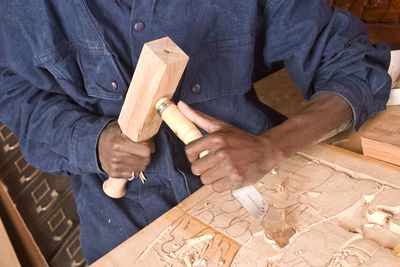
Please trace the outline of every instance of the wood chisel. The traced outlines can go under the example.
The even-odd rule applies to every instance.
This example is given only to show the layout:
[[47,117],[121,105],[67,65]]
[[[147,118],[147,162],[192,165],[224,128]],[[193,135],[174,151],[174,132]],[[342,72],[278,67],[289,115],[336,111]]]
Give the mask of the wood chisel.
[[[291,236],[296,232],[294,228],[290,227],[285,220],[285,215],[283,210],[279,210],[270,205],[257,190],[254,186],[246,186],[236,190],[232,190],[232,193],[248,212],[263,226],[266,236],[276,242],[281,248],[287,245]],[[195,125],[179,110],[177,106],[168,99],[164,97],[159,100],[156,104],[156,108],[158,113],[166,123],[181,140],[186,144],[187,144],[203,136],[202,135]],[[207,151],[203,151],[200,155],[201,158],[208,153]]]

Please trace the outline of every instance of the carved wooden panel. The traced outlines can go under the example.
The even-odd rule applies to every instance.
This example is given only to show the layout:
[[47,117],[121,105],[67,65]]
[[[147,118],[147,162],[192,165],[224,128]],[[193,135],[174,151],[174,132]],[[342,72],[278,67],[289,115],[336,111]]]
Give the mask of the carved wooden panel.
[[400,23],[400,0],[328,0],[329,4],[345,9],[350,11],[359,17],[365,22],[370,23]]
[[353,13],[366,23],[369,35],[373,43],[381,41],[389,43],[392,47],[392,49],[400,49],[400,0],[328,0],[328,4],[351,11]]
[[375,266],[400,267],[400,259],[393,256],[400,244],[400,167],[388,164],[331,146],[321,144],[303,150],[282,163],[269,173],[255,185],[258,190],[274,207],[286,210],[286,221],[298,230],[285,248],[281,248],[272,241],[266,238],[262,227],[229,192],[215,193],[209,185],[203,187],[119,246],[94,263],[91,267],[144,266],[273,266],[288,267],[317,266]]

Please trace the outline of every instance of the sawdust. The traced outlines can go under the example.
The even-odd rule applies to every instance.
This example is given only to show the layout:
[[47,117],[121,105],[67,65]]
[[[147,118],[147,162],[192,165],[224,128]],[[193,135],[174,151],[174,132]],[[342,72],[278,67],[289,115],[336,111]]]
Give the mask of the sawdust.
[[233,267],[249,266],[260,267],[268,266],[279,261],[283,255],[283,250],[273,241],[267,238],[266,238],[264,230],[260,231],[260,232],[253,234],[251,239],[240,249],[231,265]]
[[[340,166],[305,155],[299,155],[309,163],[293,168],[295,172],[285,172],[284,168],[276,170],[269,175],[270,184],[277,184],[278,192],[289,192],[281,202],[288,204],[289,213],[288,222],[296,227],[297,232],[290,240],[288,246],[281,248],[260,234],[253,234],[237,254],[232,266],[319,266],[342,267],[363,266],[400,266],[400,260],[393,254],[393,249],[400,245],[400,190],[395,186],[371,176],[346,169]],[[307,172],[321,175],[316,179],[308,180]],[[278,181],[277,174],[285,178]],[[274,203],[280,203],[278,197]],[[277,179],[271,182],[271,177]]]
[[211,242],[214,236],[214,235],[209,234],[187,240],[181,245],[177,245],[179,248],[175,252],[171,252],[166,255],[162,255],[164,259],[168,266],[197,267],[195,266],[202,267],[207,266],[207,260],[205,257],[205,253]]
[[[200,201],[189,210],[190,215],[219,232],[217,236],[199,229],[191,222],[181,221],[179,232],[172,226],[165,230],[149,247],[142,256],[143,260],[136,266],[256,266],[278,267],[311,266],[350,267],[355,266],[400,266],[400,261],[393,253],[394,248],[400,249],[400,187],[369,175],[349,170],[337,165],[305,155],[300,154],[277,168],[257,184],[257,189],[278,207],[287,210],[287,222],[296,228],[296,233],[291,238],[287,246],[281,249],[274,241],[267,238],[263,230],[230,194],[220,194],[212,193]],[[230,238],[243,246],[229,259],[225,254],[230,242],[226,241],[226,246],[215,245],[217,238]],[[183,228],[185,235],[181,234]]]

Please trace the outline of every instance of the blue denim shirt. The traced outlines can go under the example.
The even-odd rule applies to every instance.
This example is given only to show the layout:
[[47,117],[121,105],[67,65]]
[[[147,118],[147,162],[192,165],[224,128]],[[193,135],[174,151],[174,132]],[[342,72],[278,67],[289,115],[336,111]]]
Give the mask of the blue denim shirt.
[[355,131],[373,114],[385,108],[390,88],[390,79],[386,72],[390,59],[388,47],[384,45],[370,46],[364,25],[355,17],[343,10],[330,8],[324,0],[279,1],[275,0],[173,0],[71,0],[0,0],[0,119],[18,136],[23,153],[28,161],[41,170],[70,176],[78,211],[81,217],[81,244],[87,261],[91,263],[158,217],[201,186],[199,179],[191,174],[182,143],[163,125],[155,138],[157,152],[145,172],[148,181],[143,184],[136,180],[128,183],[128,193],[123,199],[113,200],[103,194],[101,184],[108,176],[99,168],[96,152],[97,139],[104,126],[111,120],[117,118],[142,47],[145,42],[167,36],[173,40],[191,57],[174,99],[181,99],[198,109],[253,133],[259,133],[275,125],[281,119],[272,110],[256,101],[252,87],[253,82],[285,66],[305,98],[309,99],[321,92],[328,92],[342,96],[351,106],[354,114],[353,125]]

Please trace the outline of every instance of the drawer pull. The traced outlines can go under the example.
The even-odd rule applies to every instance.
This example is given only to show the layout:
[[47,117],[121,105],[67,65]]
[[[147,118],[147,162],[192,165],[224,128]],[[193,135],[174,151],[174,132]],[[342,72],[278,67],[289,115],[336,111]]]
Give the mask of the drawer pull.
[[12,151],[18,148],[19,147],[19,143],[14,144],[16,145],[11,145],[7,144],[3,147],[3,151],[6,153],[10,151]]
[[19,180],[20,184],[25,184],[23,183],[28,182],[30,181],[40,173],[40,171],[39,170],[35,170],[30,176],[26,177],[25,176],[25,175],[20,178]]
[[63,240],[63,239],[68,233],[72,228],[73,227],[73,223],[72,220],[68,219],[67,222],[67,226],[64,232],[63,233],[59,235],[53,236],[53,240],[55,241],[59,241]]
[[78,267],[83,265],[84,263],[85,265],[85,259],[83,258],[78,262],[74,260],[71,264],[71,267]]
[[44,211],[48,210],[56,201],[59,195],[59,193],[54,190],[53,190],[50,195],[51,195],[52,199],[47,205],[43,207],[40,205],[36,208],[36,212],[39,214]]

